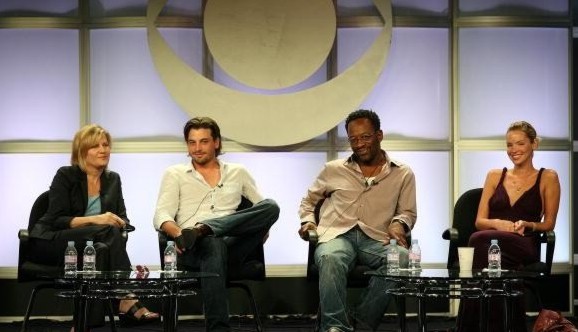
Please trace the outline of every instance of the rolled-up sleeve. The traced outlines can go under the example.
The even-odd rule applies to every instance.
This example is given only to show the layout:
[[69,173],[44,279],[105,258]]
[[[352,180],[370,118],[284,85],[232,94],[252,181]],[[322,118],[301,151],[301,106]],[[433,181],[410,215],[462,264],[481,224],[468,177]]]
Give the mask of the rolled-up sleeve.
[[162,179],[153,221],[155,229],[159,230],[162,224],[167,221],[175,221],[175,217],[177,213],[179,205],[179,192],[180,188],[178,176],[174,168],[170,168],[165,171]]
[[405,172],[402,183],[395,215],[391,220],[399,220],[407,225],[411,230],[414,227],[417,219],[416,187],[415,175],[410,168],[405,168]]

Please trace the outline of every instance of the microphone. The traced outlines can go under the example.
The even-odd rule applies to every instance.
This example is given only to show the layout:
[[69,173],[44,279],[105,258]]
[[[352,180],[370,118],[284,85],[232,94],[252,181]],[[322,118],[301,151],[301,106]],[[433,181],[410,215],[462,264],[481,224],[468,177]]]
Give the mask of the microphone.
[[223,183],[221,183],[217,185],[218,188],[222,188],[223,187]]
[[365,181],[365,187],[369,187],[377,185],[380,182],[373,180],[370,182],[369,183],[366,179]]

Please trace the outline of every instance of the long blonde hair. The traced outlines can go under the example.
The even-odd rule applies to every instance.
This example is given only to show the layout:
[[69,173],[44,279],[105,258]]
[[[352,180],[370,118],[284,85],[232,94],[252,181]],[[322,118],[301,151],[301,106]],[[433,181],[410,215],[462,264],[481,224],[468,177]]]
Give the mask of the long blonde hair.
[[75,135],[72,143],[71,165],[77,165],[84,171],[86,171],[86,156],[89,149],[98,145],[99,142],[103,136],[107,139],[109,146],[112,146],[112,141],[109,132],[99,125],[95,124],[84,125]]

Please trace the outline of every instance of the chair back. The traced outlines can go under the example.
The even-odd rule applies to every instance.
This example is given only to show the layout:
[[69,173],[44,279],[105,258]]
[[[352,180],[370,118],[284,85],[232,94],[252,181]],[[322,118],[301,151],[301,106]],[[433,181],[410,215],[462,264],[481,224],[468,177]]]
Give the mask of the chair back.
[[28,225],[27,229],[21,229],[18,234],[19,240],[18,276],[18,280],[21,281],[41,280],[45,278],[57,275],[61,272],[61,267],[43,264],[35,261],[30,248],[31,245],[29,236],[29,232],[34,226],[37,221],[45,214],[48,209],[49,203],[49,191],[45,191],[37,197],[31,209]]
[[31,209],[28,225],[29,232],[34,226],[37,221],[45,214],[48,209],[49,203],[49,191],[45,191],[37,197]]
[[454,207],[454,212],[453,216],[452,229],[457,230],[457,241],[450,241],[450,247],[448,253],[447,269],[459,268],[457,249],[458,247],[467,246],[471,234],[476,231],[475,222],[477,216],[478,208],[483,188],[475,188],[467,191],[459,197]]

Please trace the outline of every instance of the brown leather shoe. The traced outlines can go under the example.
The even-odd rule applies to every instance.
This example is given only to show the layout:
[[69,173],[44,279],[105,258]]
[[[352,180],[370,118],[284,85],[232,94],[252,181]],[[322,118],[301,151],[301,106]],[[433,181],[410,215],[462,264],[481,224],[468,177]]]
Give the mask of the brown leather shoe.
[[197,223],[193,228],[193,230],[197,232],[197,237],[200,238],[207,236],[213,235],[213,232],[211,228],[207,225],[199,223]]
[[213,234],[212,230],[208,225],[198,223],[193,228],[187,229],[183,229],[180,236],[175,239],[176,243],[179,248],[189,250],[193,248],[198,240],[202,238]]

